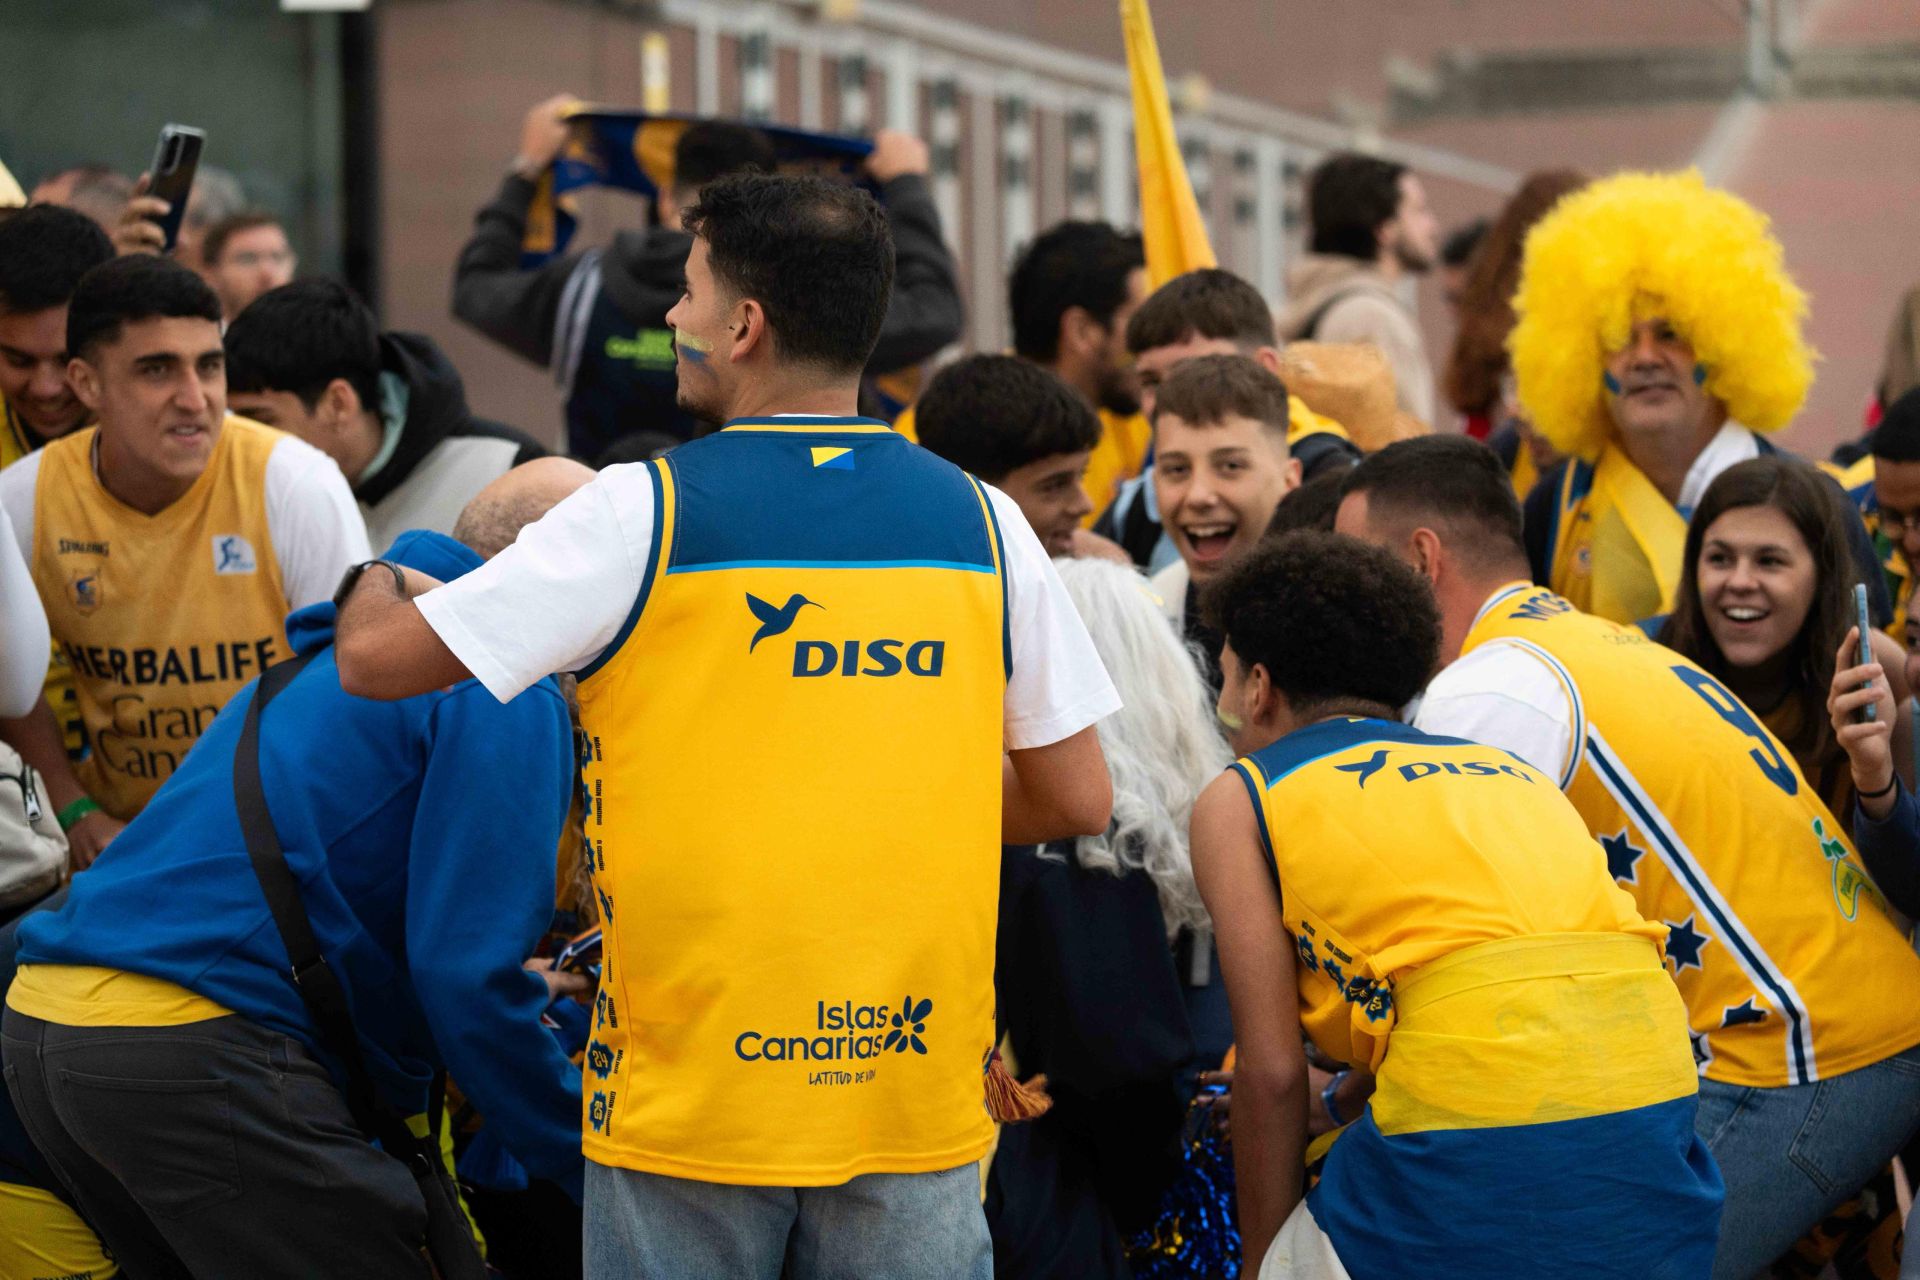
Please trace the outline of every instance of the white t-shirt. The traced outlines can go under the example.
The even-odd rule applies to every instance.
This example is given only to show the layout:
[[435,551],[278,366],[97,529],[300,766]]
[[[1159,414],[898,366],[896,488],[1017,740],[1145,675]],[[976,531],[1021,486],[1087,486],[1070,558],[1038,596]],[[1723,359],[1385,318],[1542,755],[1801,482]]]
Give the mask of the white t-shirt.
[[[1494,639],[1455,660],[1430,681],[1411,723],[1422,732],[1471,740],[1511,752],[1566,788],[1578,759],[1574,710],[1566,692],[1573,679],[1544,651],[1512,639]],[[1484,603],[1475,618],[1475,625],[1509,588],[1503,587]]]
[[[461,579],[416,598],[423,617],[466,668],[503,703],[548,674],[588,667],[612,644],[640,591],[652,539],[653,493],[643,463],[611,466],[523,531],[513,545]],[[1005,697],[1005,744],[1010,750],[1033,749],[1061,741],[1120,708],[1120,701],[1088,634],[1047,555],[1013,500],[987,485],[1004,539],[1013,662]]]
[[[49,625],[24,557],[12,537],[0,533],[0,717],[15,718],[26,715],[40,699],[48,662],[50,639]],[[6,505],[0,500],[0,525],[6,521]]]
[[[344,476],[329,456],[289,434],[278,441],[268,458],[264,478],[266,517],[290,611],[332,598],[347,567],[371,558],[365,523]],[[0,506],[11,519],[15,538],[21,551],[31,557],[37,477],[42,454],[36,450],[0,472]]]

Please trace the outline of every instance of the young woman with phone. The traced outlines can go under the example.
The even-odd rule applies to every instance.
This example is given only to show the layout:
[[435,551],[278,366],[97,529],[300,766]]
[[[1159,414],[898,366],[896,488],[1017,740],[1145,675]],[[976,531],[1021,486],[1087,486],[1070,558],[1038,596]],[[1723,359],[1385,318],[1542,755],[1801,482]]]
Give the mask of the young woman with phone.
[[[1844,819],[1852,810],[1854,783],[1849,761],[1828,719],[1828,698],[1844,636],[1858,631],[1853,598],[1858,573],[1847,542],[1845,498],[1836,485],[1807,463],[1773,454],[1733,465],[1710,485],[1690,521],[1675,609],[1652,634],[1714,675],[1743,701],[1792,754],[1802,773],[1834,813]],[[1905,773],[1912,773],[1913,739],[1905,666],[1900,645],[1881,632],[1869,633],[1875,659],[1891,674],[1890,747]],[[1858,648],[1842,666],[1858,666]]]

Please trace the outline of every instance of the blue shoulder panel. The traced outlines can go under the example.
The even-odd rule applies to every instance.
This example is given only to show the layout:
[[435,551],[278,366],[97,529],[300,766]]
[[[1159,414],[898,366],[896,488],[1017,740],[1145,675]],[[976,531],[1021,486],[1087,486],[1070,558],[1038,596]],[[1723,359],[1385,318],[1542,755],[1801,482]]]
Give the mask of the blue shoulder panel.
[[1369,718],[1345,718],[1321,722],[1293,732],[1251,756],[1270,789],[1291,773],[1317,760],[1364,744],[1376,742],[1415,745],[1474,745],[1463,739],[1426,734],[1405,723]]
[[847,419],[843,431],[831,420],[815,423],[743,424],[677,448],[670,456],[676,485],[676,529],[667,572],[676,574],[742,567],[880,568],[923,566],[994,573],[992,537],[972,483],[964,472],[889,430],[876,431]]

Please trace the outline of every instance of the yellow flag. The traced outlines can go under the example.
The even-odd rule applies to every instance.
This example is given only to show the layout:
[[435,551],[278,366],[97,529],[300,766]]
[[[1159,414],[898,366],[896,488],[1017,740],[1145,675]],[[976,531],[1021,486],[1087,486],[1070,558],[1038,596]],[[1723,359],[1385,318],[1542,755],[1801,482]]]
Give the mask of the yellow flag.
[[1150,288],[1156,288],[1179,274],[1217,265],[1178,143],[1165,78],[1146,0],[1119,0],[1133,101],[1134,127],[1142,213],[1142,231]]

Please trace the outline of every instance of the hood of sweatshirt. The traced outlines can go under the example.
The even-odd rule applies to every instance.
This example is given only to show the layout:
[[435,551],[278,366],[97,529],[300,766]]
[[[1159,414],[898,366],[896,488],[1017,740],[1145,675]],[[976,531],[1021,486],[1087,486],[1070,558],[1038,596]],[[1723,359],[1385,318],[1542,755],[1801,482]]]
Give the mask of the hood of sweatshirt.
[[[481,557],[470,548],[446,535],[428,530],[411,530],[398,536],[381,558],[430,575],[444,583],[455,580],[483,563]],[[294,611],[287,619],[288,638],[295,654],[302,654],[330,643],[333,639],[336,617],[336,606],[329,599]]]
[[1397,295],[1372,262],[1341,255],[1307,254],[1295,262],[1287,272],[1287,304],[1278,317],[1278,331],[1283,341],[1295,341],[1327,302],[1340,294],[1365,292],[1378,295],[1400,305]]

